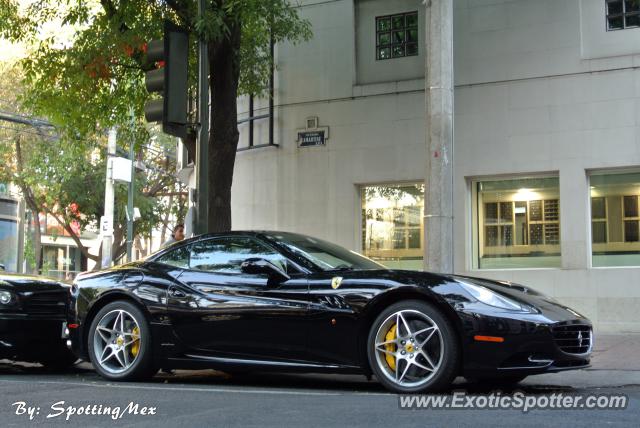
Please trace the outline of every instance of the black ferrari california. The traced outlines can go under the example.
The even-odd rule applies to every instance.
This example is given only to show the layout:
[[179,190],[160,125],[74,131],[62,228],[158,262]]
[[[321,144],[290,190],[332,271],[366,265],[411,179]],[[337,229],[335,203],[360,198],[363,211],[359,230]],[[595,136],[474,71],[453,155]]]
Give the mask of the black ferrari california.
[[41,363],[50,368],[64,368],[74,363],[78,358],[67,348],[65,335],[70,286],[44,277],[0,272],[0,359],[8,359]]
[[150,377],[160,368],[213,368],[230,372],[271,371],[322,372],[372,374],[390,390],[398,392],[425,392],[446,388],[457,375],[470,379],[516,382],[529,375],[588,367],[593,342],[592,325],[584,316],[548,297],[520,285],[476,278],[413,271],[391,270],[356,253],[320,239],[286,232],[234,232],[204,235],[176,243],[144,260],[99,272],[79,275],[72,288],[69,324],[73,349],[79,357],[90,360],[101,375],[111,380],[130,380]]

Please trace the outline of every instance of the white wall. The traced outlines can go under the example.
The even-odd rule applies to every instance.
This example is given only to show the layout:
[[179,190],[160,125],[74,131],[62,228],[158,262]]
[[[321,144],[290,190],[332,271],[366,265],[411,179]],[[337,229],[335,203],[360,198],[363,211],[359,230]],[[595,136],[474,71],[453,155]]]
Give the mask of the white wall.
[[[458,272],[472,271],[472,227],[469,179],[515,174],[557,173],[560,178],[562,269],[476,271],[472,274],[520,281],[559,298],[594,320],[599,330],[640,331],[640,268],[590,268],[589,207],[587,169],[640,166],[640,30],[622,30],[613,35],[604,31],[604,0],[454,0],[455,61],[455,265]],[[354,249],[360,250],[360,204],[357,184],[422,180],[425,174],[424,82],[399,72],[397,77],[363,79],[356,52],[357,5],[351,0],[305,1],[299,12],[313,24],[314,40],[295,46],[284,44],[277,46],[276,106],[276,147],[238,152],[233,192],[233,227],[290,230],[320,236]],[[321,125],[331,128],[326,147],[296,147],[296,129],[303,128],[307,116],[318,116]],[[422,10],[422,1],[398,1],[398,13],[415,4]],[[391,0],[379,15],[387,14]]]
[[[456,194],[468,193],[470,178],[517,174],[558,172],[560,179],[562,269],[482,271],[482,275],[526,283],[557,297],[589,316],[601,330],[640,331],[640,290],[635,286],[640,268],[591,268],[588,170],[615,167],[632,167],[640,165],[639,127],[640,123],[640,72],[636,68],[640,51],[640,29],[606,33],[604,23],[604,1],[588,0],[481,2],[457,2],[455,19],[456,89],[455,96]],[[458,270],[469,272],[472,267],[470,198],[455,199],[455,211],[462,214],[455,218],[455,264]],[[613,38],[618,41],[609,51],[605,47]]]

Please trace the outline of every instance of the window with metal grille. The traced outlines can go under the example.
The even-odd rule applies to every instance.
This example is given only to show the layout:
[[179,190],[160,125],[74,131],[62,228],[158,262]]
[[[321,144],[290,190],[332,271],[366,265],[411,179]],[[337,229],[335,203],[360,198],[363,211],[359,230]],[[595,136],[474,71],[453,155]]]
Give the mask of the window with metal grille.
[[606,11],[607,31],[618,30],[630,28],[636,28],[640,27],[640,0],[605,0],[606,4]]
[[377,60],[385,60],[387,59],[418,55],[418,15],[417,11],[376,17],[376,56]]

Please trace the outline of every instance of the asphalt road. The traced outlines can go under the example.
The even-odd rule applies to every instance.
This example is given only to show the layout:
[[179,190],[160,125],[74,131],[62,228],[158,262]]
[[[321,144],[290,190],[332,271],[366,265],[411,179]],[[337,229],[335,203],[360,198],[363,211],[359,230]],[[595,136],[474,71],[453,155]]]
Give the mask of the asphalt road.
[[[21,426],[90,426],[209,427],[328,427],[363,426],[374,427],[453,426],[457,427],[500,426],[591,426],[636,426],[640,417],[640,385],[600,388],[582,388],[569,385],[548,385],[526,381],[517,389],[536,396],[563,393],[623,393],[629,397],[629,404],[626,410],[535,410],[524,413],[520,410],[399,410],[397,396],[386,391],[376,382],[357,376],[261,374],[232,377],[213,371],[183,372],[160,374],[148,383],[106,383],[85,364],[63,373],[48,372],[36,365],[22,365],[0,362],[0,423],[2,427]],[[79,408],[91,405],[97,414],[100,410],[99,406],[126,409],[130,402],[138,405],[138,413],[146,406],[149,414],[125,414],[115,421],[108,415],[72,415],[66,421],[67,407]],[[495,388],[470,384],[459,379],[449,392],[460,391],[488,395]],[[27,412],[30,406],[33,410],[32,420]],[[504,389],[503,394],[514,393]],[[24,405],[12,404],[23,401]]]

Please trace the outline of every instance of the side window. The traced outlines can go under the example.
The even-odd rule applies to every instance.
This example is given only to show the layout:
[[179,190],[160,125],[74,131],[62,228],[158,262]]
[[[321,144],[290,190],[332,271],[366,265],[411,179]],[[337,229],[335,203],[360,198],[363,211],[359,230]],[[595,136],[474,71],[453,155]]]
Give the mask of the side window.
[[241,273],[241,265],[247,258],[262,258],[268,260],[287,272],[287,260],[280,254],[254,239],[245,237],[229,237],[208,240],[194,244],[191,248],[189,268],[195,270],[225,273]]
[[165,254],[156,260],[159,263],[185,269],[189,267],[189,246],[183,246]]

